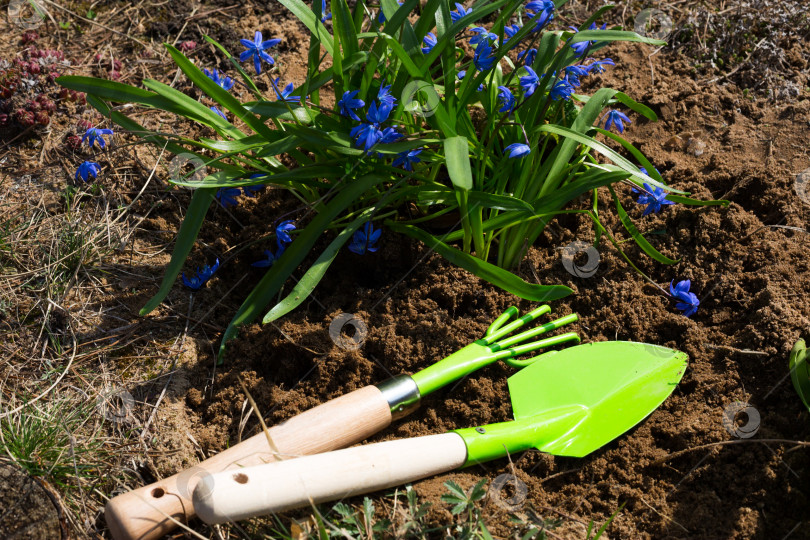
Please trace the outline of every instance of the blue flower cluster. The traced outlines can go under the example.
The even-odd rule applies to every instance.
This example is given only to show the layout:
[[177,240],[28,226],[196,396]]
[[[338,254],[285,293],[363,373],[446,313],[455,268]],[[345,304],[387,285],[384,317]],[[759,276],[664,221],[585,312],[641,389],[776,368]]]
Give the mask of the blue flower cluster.
[[[358,146],[362,146],[368,153],[372,147],[379,143],[385,144],[394,142],[403,136],[393,127],[382,127],[388,119],[396,103],[396,99],[390,93],[391,86],[382,84],[378,92],[377,103],[372,102],[366,114],[366,120],[359,125],[351,129],[350,134]],[[343,97],[338,104],[341,111],[345,110],[351,114],[343,114],[354,119],[360,120],[352,110],[366,104],[362,101],[353,97],[357,93],[345,92]]]
[[224,75],[219,73],[217,69],[210,71],[206,68],[203,69],[204,74],[212,80],[216,84],[225,90],[228,91],[232,89],[235,83],[233,79]]
[[683,280],[673,286],[674,279],[670,284],[670,292],[673,298],[678,301],[675,307],[683,312],[684,316],[689,317],[696,313],[700,302],[697,296],[693,293],[689,291],[691,284],[691,280]]
[[181,275],[183,284],[193,291],[198,291],[213,275],[219,269],[220,262],[217,257],[215,264],[212,266],[205,265],[201,270],[198,266],[196,273],[189,278],[183,272]]

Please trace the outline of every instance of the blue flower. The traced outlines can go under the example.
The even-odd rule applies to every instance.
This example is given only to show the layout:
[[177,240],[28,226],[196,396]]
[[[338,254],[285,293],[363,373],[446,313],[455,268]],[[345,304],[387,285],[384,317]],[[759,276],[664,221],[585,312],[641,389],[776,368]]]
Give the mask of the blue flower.
[[95,162],[85,161],[79,165],[75,174],[75,178],[77,181],[80,177],[84,182],[87,182],[90,175],[92,175],[94,179],[97,178],[97,175],[100,170],[100,165]]
[[225,76],[220,74],[217,69],[210,71],[206,68],[203,69],[205,75],[209,78],[216,84],[225,90],[228,91],[232,89],[235,83],[232,78]]
[[595,61],[587,67],[588,70],[593,72],[599,74],[605,71],[605,67],[603,67],[607,65],[616,66],[613,60],[609,58],[606,58],[602,60]]
[[220,262],[218,257],[213,267],[206,265],[201,269],[198,267],[196,273],[191,278],[187,278],[183,272],[182,274],[182,281],[185,286],[194,291],[199,290],[213,275],[219,267]]
[[[378,19],[378,23],[383,24],[386,20],[386,18],[384,14],[381,5],[379,12]],[[403,2],[399,1],[398,0],[398,5],[401,7],[403,4]]]
[[536,22],[533,32],[539,31],[554,18],[555,3],[551,0],[535,0],[528,3],[525,8],[527,15]]
[[[366,116],[367,121],[358,126],[354,127],[350,132],[350,136],[355,139],[358,146],[363,146],[367,152],[384,137],[384,132],[379,126],[388,119],[391,111],[391,107],[381,102],[379,109],[374,102],[370,106]],[[393,97],[389,96],[392,101]]]
[[537,48],[531,48],[525,51],[524,51],[518,55],[517,60],[523,62],[525,66],[529,66],[533,64],[537,54]]
[[293,96],[291,95],[295,89],[293,83],[288,83],[279,93],[278,89],[279,85],[279,79],[281,78],[276,78],[273,86],[274,90],[277,94],[279,101],[284,101],[290,103],[300,103],[302,97],[298,96]]
[[472,13],[472,8],[466,10],[462,4],[456,3],[455,2],[456,10],[450,13],[451,17],[452,23],[455,23],[468,14]]
[[297,229],[292,220],[287,220],[282,222],[275,228],[276,236],[277,243],[279,248],[283,249],[286,245],[291,243],[293,240],[288,233]]
[[257,184],[251,185],[242,186],[243,191],[246,196],[251,197],[255,196],[261,190],[266,187],[264,184]]
[[260,260],[250,264],[252,267],[265,268],[272,266],[279,257],[280,257],[284,250],[283,248],[279,248],[278,252],[274,255],[271,250],[264,250],[265,259]]
[[399,153],[392,164],[395,167],[401,166],[408,171],[413,171],[413,164],[421,162],[420,158],[418,156],[423,150],[423,148],[417,148],[412,150]]
[[561,99],[568,100],[573,93],[574,89],[567,80],[560,80],[555,83],[550,92],[551,99],[555,101]]
[[345,91],[340,101],[338,101],[338,105],[341,115],[345,116],[357,121],[361,120],[359,116],[355,113],[353,109],[361,108],[365,105],[364,101],[356,98],[356,97],[360,90],[356,90],[352,91]]
[[398,132],[392,127],[388,127],[382,130],[380,139],[378,142],[382,144],[389,144],[394,142],[400,139],[403,135]]
[[384,113],[386,119],[396,104],[396,98],[390,93],[391,85],[386,85],[382,84],[379,89],[377,97],[380,103],[379,113]]
[[273,58],[265,51],[281,42],[280,39],[263,40],[261,31],[256,31],[253,41],[246,39],[239,40],[247,49],[240,54],[240,61],[244,62],[250,58],[253,58],[255,70],[257,74],[261,74],[261,60],[265,61],[272,66],[275,62]]
[[486,28],[482,27],[476,27],[470,30],[476,34],[470,40],[470,45],[475,47],[479,44],[491,41],[497,41],[497,35],[489,32]]
[[503,42],[505,45],[508,41],[512,37],[522,28],[516,24],[514,25],[504,27],[505,36]]
[[217,107],[215,106],[210,107],[210,108],[213,112],[227,121],[227,117],[223,111]]
[[[350,135],[355,141],[358,146],[363,146],[367,153],[382,137],[382,131],[378,124],[365,122],[351,129]],[[376,107],[373,103],[371,107]]]
[[519,158],[524,156],[530,153],[530,148],[527,144],[521,143],[514,143],[507,146],[504,150],[504,154],[508,153],[510,158]]
[[663,188],[657,186],[653,189],[647,182],[643,183],[644,191],[639,197],[637,202],[640,204],[645,204],[647,207],[642,214],[642,217],[650,214],[651,213],[659,213],[663,205],[671,205],[675,204],[674,202],[666,199],[667,193]]
[[321,0],[321,22],[325,24],[326,21],[332,19],[332,15],[331,13],[327,13],[327,5],[326,0]]
[[436,45],[437,43],[437,38],[432,32],[428,32],[428,33],[423,39],[425,46],[421,48],[423,54],[429,54]]
[[348,247],[349,250],[359,255],[363,255],[367,251],[372,252],[376,252],[378,248],[375,244],[379,239],[383,230],[379,229],[375,231],[371,222],[367,222],[362,230],[355,231],[352,241]]
[[524,89],[526,97],[531,96],[536,90],[540,80],[536,73],[532,68],[528,66],[524,66],[524,68],[528,73],[528,75],[521,77],[519,81],[521,87]]
[[691,284],[691,280],[683,280],[673,286],[674,279],[670,284],[670,292],[673,297],[680,302],[676,303],[676,308],[683,311],[684,316],[689,317],[697,312],[700,302],[696,295],[689,291]]
[[589,75],[589,70],[586,66],[576,65],[572,65],[565,68],[566,75],[566,79],[573,87],[577,87],[581,86],[580,78]]
[[86,132],[82,138],[81,142],[88,141],[88,146],[92,148],[96,140],[101,148],[105,148],[106,143],[102,135],[113,135],[113,130],[109,129],[95,128],[89,128]]
[[492,68],[496,58],[493,49],[490,45],[489,40],[485,40],[476,47],[473,61],[476,68],[480,71],[486,71]]
[[215,197],[217,198],[224,207],[234,206],[238,204],[236,197],[240,196],[241,192],[239,188],[235,187],[221,187],[217,192]]
[[[575,50],[578,56],[583,55],[588,48],[592,45],[596,44],[598,41],[582,41],[571,45],[571,48]],[[589,26],[588,30],[596,30],[597,26],[595,22]],[[575,27],[569,27],[574,33],[578,33],[579,30]],[[600,29],[605,31],[607,23],[606,22]]]
[[603,120],[606,116],[605,130],[610,130],[614,123],[620,133],[623,133],[624,129],[623,121],[629,124],[632,123],[626,115],[620,111],[616,110],[611,110],[603,116]]
[[[646,168],[642,167],[640,167],[640,171],[646,175],[650,176]],[[660,177],[660,171],[658,171],[658,169],[654,167],[654,169],[659,175]],[[632,187],[633,192],[637,193],[639,192],[637,189],[633,188]]]
[[514,109],[516,101],[514,96],[508,87],[502,86],[497,87],[500,91],[498,95],[499,102],[502,105],[498,112],[510,112]]

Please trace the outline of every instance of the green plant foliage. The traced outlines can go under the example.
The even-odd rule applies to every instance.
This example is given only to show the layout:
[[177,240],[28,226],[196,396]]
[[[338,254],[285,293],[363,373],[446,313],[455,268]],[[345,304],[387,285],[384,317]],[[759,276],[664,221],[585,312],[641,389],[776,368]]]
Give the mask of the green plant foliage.
[[[265,184],[289,190],[308,208],[299,215],[291,244],[279,244],[270,269],[252,288],[224,334],[219,356],[240,327],[264,314],[264,322],[274,321],[296,307],[312,292],[343,245],[359,255],[376,249],[373,240],[364,236],[364,222],[385,218],[388,229],[417,239],[475,275],[528,300],[549,301],[571,293],[567,286],[530,284],[511,272],[547,225],[582,195],[606,186],[611,190],[623,225],[646,254],[664,264],[676,262],[658,252],[631,221],[613,186],[623,182],[643,190],[664,189],[680,204],[727,204],[723,201],[696,201],[667,185],[649,161],[625,139],[606,128],[631,121],[615,108],[620,106],[655,121],[654,111],[616,90],[602,87],[589,96],[578,93],[580,78],[599,73],[614,62],[594,56],[611,42],[622,41],[660,45],[664,42],[595,23],[607,7],[599,9],[575,31],[557,24],[554,16],[565,1],[524,3],[518,0],[485,0],[459,12],[449,0],[407,1],[382,0],[381,5],[337,0],[309,5],[300,0],[280,0],[311,32],[306,81],[297,88],[275,79],[268,53],[279,40],[264,40],[260,33],[242,42],[246,50],[237,55],[206,37],[230,62],[235,79],[203,69],[173,46],[165,45],[174,63],[203,96],[199,101],[159,81],[145,79],[142,88],[106,80],[72,76],[60,77],[59,84],[88,94],[88,102],[115,123],[167,151],[195,160],[198,175],[182,174],[171,179],[174,184],[196,190],[176,240],[174,251],[158,293],[140,310],[145,316],[164,300],[184,266],[211,204],[236,203],[237,192]],[[148,131],[111,104],[127,103],[183,116],[215,134],[197,139]],[[279,295],[326,230],[332,241],[286,296]],[[427,228],[432,219],[444,215],[457,216],[457,225],[443,237],[435,237]],[[333,92],[335,107],[321,107],[321,92]],[[262,93],[255,82],[263,77],[273,92]],[[240,100],[232,89],[237,82],[250,100]],[[602,233],[595,207],[590,215],[597,221],[597,240]],[[471,57],[462,46],[465,40],[475,47]],[[418,209],[418,215],[399,213],[405,207]],[[281,163],[282,154],[294,161],[293,167]]]

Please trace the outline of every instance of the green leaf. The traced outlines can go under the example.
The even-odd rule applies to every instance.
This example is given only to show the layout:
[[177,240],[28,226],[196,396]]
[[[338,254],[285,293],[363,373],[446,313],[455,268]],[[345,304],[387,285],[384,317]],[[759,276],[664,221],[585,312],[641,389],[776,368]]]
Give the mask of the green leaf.
[[651,245],[637,229],[621,204],[616,193],[611,186],[610,191],[616,205],[619,216],[625,228],[631,235],[640,248],[648,255],[657,261],[666,264],[675,264],[679,260],[674,260],[667,257],[662,254]]
[[250,102],[243,104],[246,110],[258,115],[288,121],[297,121],[303,124],[310,124],[314,122],[321,113],[319,111],[295,104],[289,104],[267,101],[260,101],[258,102]]
[[805,343],[804,339],[799,339],[794,346],[791,352],[789,362],[790,375],[795,389],[808,411],[810,411],[810,366],[808,362],[810,359]]
[[457,136],[444,139],[444,145],[446,164],[451,181],[456,188],[467,191],[472,189],[473,182],[469,154],[469,146],[467,138],[463,136]]
[[666,196],[666,200],[670,200],[676,203],[685,204],[693,206],[722,206],[726,207],[730,204],[730,200],[700,200],[673,194],[669,194]]
[[467,497],[465,491],[454,481],[451,480],[444,483],[444,486],[450,493],[441,497],[443,501],[448,502],[454,503],[461,502],[467,502]]
[[[502,195],[475,190],[470,190],[468,199],[472,206],[479,206],[504,211],[522,211],[530,214],[534,214],[534,209],[531,204],[510,195]],[[456,202],[455,194],[454,190],[448,189],[420,189],[416,198],[420,204],[452,204]]]
[[658,119],[654,111],[648,107],[634,100],[622,92],[617,92],[614,97],[618,101],[622,103],[634,111],[642,115],[652,121],[657,121]]
[[244,176],[244,173],[234,173],[226,171],[219,171],[209,175],[199,181],[180,179],[172,181],[177,185],[193,188],[210,188],[229,187],[237,185],[251,185],[259,183],[274,184],[285,187],[293,187],[293,182],[322,187],[329,187],[329,185],[317,180],[317,178],[340,177],[344,172],[336,166],[322,165],[314,165],[277,173],[268,173],[259,179],[253,180],[246,179],[240,183],[234,183],[233,180]]
[[186,260],[193,246],[209,207],[214,199],[216,189],[199,189],[194,192],[185,217],[178,233],[171,259],[167,267],[158,292],[146,303],[139,313],[142,317],[154,310],[163,300],[171,289]]
[[659,46],[665,46],[668,42],[657,39],[642,36],[634,32],[617,30],[583,30],[573,35],[567,44],[572,44],[587,41],[595,41],[602,44],[615,41],[638,42]]
[[331,8],[333,16],[333,30],[338,35],[343,51],[342,55],[343,59],[349,58],[353,55],[358,52],[358,41],[353,20],[346,0],[331,0]]
[[384,224],[392,230],[405,234],[423,242],[430,249],[434,250],[454,264],[472,273],[478,277],[496,286],[521,298],[534,301],[550,301],[560,299],[574,292],[566,286],[558,285],[549,286],[530,284],[508,271],[449,246],[434,236],[412,225],[406,225],[387,220]]

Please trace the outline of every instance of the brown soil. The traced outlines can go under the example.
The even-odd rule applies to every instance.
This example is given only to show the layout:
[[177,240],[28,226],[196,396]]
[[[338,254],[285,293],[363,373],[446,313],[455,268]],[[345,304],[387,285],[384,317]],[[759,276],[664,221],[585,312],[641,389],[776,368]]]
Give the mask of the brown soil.
[[[607,535],[622,538],[810,538],[810,455],[789,443],[809,438],[810,420],[788,378],[787,355],[796,339],[810,330],[810,188],[804,202],[795,191],[796,176],[810,166],[806,148],[810,113],[807,91],[786,102],[754,97],[732,83],[695,79],[692,60],[675,51],[623,44],[605,49],[618,65],[590,84],[608,84],[653,107],[661,121],[652,124],[635,115],[625,135],[649,157],[669,184],[700,199],[729,199],[729,207],[668,206],[658,215],[644,217],[625,187],[620,195],[636,224],[659,251],[680,261],[671,267],[653,262],[630,242],[621,244],[638,267],[665,289],[671,280],[689,279],[702,304],[692,319],[680,314],[668,298],[629,267],[612,244],[602,240],[596,276],[575,278],[561,265],[561,248],[575,240],[594,241],[592,222],[572,217],[557,220],[529,251],[518,272],[527,281],[566,284],[576,293],[553,304],[555,316],[576,312],[582,320],[576,329],[584,341],[619,340],[647,341],[688,352],[691,366],[672,396],[640,426],[584,459],[556,458],[534,451],[413,484],[419,496],[433,504],[430,519],[440,524],[449,520],[448,506],[439,499],[450,479],[469,489],[478,479],[514,472],[528,489],[526,503],[516,513],[526,518],[531,507],[545,518],[566,517],[560,537],[584,538],[584,521],[602,522],[624,504]],[[155,422],[158,430],[149,445],[168,454],[143,458],[142,479],[171,474],[258,431],[254,413],[240,429],[247,408],[238,380],[241,375],[270,425],[320,403],[394,374],[418,371],[479,337],[499,313],[514,302],[524,311],[531,306],[451,265],[419,244],[384,232],[380,251],[362,258],[342,252],[310,300],[276,324],[247,326],[230,346],[225,365],[213,368],[218,337],[261,272],[248,266],[261,255],[260,245],[233,255],[189,307],[189,294],[177,286],[162,307],[139,324],[137,331],[176,337],[190,320],[186,350]],[[284,39],[279,55],[284,82],[301,83],[308,40],[284,9],[248,5],[222,11],[180,31],[191,3],[171,2],[142,30],[156,40],[195,39],[207,31],[232,51],[257,28]],[[375,440],[415,436],[510,419],[506,381],[513,370],[497,364],[425,398],[421,410],[380,434]],[[283,212],[296,211],[294,201],[267,190],[260,197],[226,213],[219,208],[210,215],[188,267],[211,262],[265,233]],[[169,242],[187,199],[176,190],[147,200],[137,214],[161,196],[166,202],[146,219],[137,246]],[[338,313],[355,313],[369,328],[361,349],[349,352],[335,345],[327,330]],[[722,418],[738,402],[750,404],[760,416],[755,437],[744,440]],[[133,283],[116,284],[118,300],[132,316],[157,287],[153,283],[130,294]],[[494,535],[508,535],[507,512],[490,502],[483,511]],[[605,225],[618,240],[628,239],[608,198],[602,196],[600,213]],[[153,403],[163,380],[132,389],[138,400]],[[136,262],[134,273],[160,278],[163,269],[153,259]],[[145,75],[135,68],[135,53],[116,40],[123,58],[130,60],[129,83]],[[212,63],[217,56],[203,46],[194,55]],[[201,6],[200,12],[229,6],[216,2]],[[806,59],[810,49],[805,41],[800,52]]]

